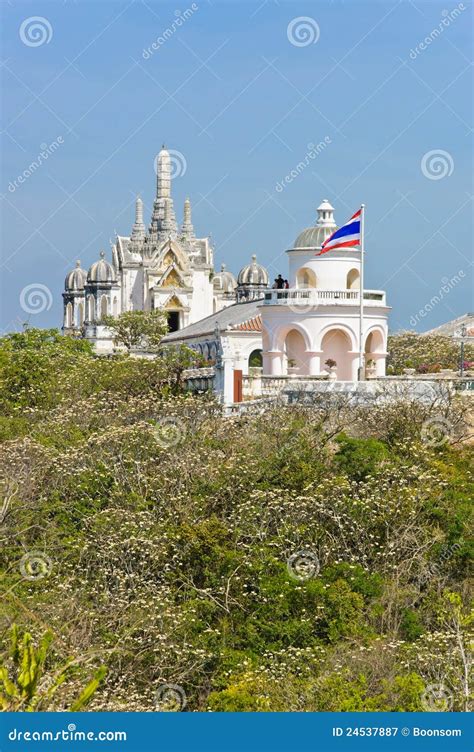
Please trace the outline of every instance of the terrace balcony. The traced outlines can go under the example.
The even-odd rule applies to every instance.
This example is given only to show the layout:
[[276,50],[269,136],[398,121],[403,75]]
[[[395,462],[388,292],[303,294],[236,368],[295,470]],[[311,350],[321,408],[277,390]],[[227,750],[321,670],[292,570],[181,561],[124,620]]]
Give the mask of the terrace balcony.
[[[264,305],[272,305],[291,306],[291,308],[301,305],[302,307],[335,305],[340,306],[355,306],[359,305],[359,298],[360,294],[359,290],[327,290],[311,288],[307,289],[273,289],[265,293]],[[385,291],[375,290],[364,290],[364,307],[374,306],[375,307],[386,306],[386,295]]]

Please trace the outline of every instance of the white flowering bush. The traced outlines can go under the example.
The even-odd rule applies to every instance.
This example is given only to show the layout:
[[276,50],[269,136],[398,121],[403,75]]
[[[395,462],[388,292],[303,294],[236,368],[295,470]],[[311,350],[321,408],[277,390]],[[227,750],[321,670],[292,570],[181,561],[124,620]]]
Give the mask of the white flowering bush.
[[[402,399],[396,406],[365,409],[348,404],[275,407],[262,415],[224,418],[213,398],[182,393],[167,366],[120,356],[101,362],[85,351],[77,355],[82,369],[95,376],[81,380],[73,364],[59,376],[57,394],[51,388],[51,374],[44,362],[29,393],[17,385],[25,378],[25,354],[17,364],[8,351],[5,361],[3,404],[5,435],[0,448],[0,473],[4,606],[0,629],[6,636],[14,623],[39,643],[46,628],[54,636],[43,669],[46,684],[69,659],[74,667],[52,697],[47,709],[67,710],[100,667],[108,669],[86,704],[88,710],[154,711],[162,689],[171,687],[180,710],[191,711],[426,710],[431,694],[444,697],[438,685],[447,688],[451,710],[468,709],[469,631],[468,528],[472,495],[472,446],[463,442],[433,446],[422,441],[422,424],[428,413]],[[318,564],[302,578],[292,576],[288,565],[301,553]],[[21,564],[29,553],[49,564],[25,578]],[[156,429],[165,421],[181,428],[168,443]],[[446,416],[454,423],[458,404],[445,404]],[[20,402],[29,419],[18,422]],[[29,334],[16,346],[30,348]]]

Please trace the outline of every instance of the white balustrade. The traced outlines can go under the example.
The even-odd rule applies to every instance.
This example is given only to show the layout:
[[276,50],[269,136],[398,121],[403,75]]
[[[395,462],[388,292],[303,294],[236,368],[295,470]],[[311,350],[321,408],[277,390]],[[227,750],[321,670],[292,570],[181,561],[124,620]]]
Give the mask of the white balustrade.
[[[275,289],[265,293],[264,303],[267,305],[307,306],[332,305],[359,305],[359,290],[329,290],[307,289]],[[364,306],[378,306],[386,304],[385,295],[385,291],[369,290],[364,290]]]

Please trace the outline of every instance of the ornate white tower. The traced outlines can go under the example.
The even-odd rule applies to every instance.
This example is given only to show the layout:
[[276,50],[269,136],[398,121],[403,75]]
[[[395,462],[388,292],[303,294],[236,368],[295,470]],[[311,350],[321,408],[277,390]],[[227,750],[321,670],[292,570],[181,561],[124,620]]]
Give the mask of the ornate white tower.
[[[325,361],[334,361],[338,380],[356,381],[359,358],[359,322],[361,253],[359,247],[334,250],[318,256],[322,243],[337,229],[332,205],[325,199],[317,209],[317,222],[299,234],[292,248],[288,249],[290,290],[273,290],[266,293],[264,304],[261,309],[263,332],[263,367],[265,375],[319,375],[331,368]],[[365,360],[378,376],[385,374],[388,310],[384,290],[364,290],[363,345]]]

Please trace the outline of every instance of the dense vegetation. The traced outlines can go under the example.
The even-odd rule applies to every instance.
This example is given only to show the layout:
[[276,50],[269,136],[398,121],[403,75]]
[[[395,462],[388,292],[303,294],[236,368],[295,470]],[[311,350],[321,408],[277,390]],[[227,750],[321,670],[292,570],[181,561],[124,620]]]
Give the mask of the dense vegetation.
[[[409,331],[391,335],[388,339],[388,346],[389,356],[387,360],[387,373],[396,375],[401,374],[405,368],[413,368],[419,373],[437,373],[444,369],[450,369],[457,372],[460,367],[460,341],[441,335],[422,335]],[[463,364],[466,371],[474,369],[474,345],[466,341]]]
[[[3,507],[0,512],[5,597],[0,628],[5,646],[0,681],[3,708],[44,710],[85,707],[91,710],[153,710],[170,697],[187,710],[467,710],[469,658],[468,526],[473,493],[472,447],[462,441],[462,411],[457,400],[441,399],[432,404],[401,402],[363,409],[334,394],[332,401],[304,407],[276,405],[261,415],[224,418],[211,397],[183,395],[179,380],[190,353],[165,352],[152,362],[129,357],[95,358],[85,342],[62,337],[53,331],[32,330],[0,339],[1,444],[0,473]],[[450,427],[455,444],[434,439],[425,426],[437,420]]]

